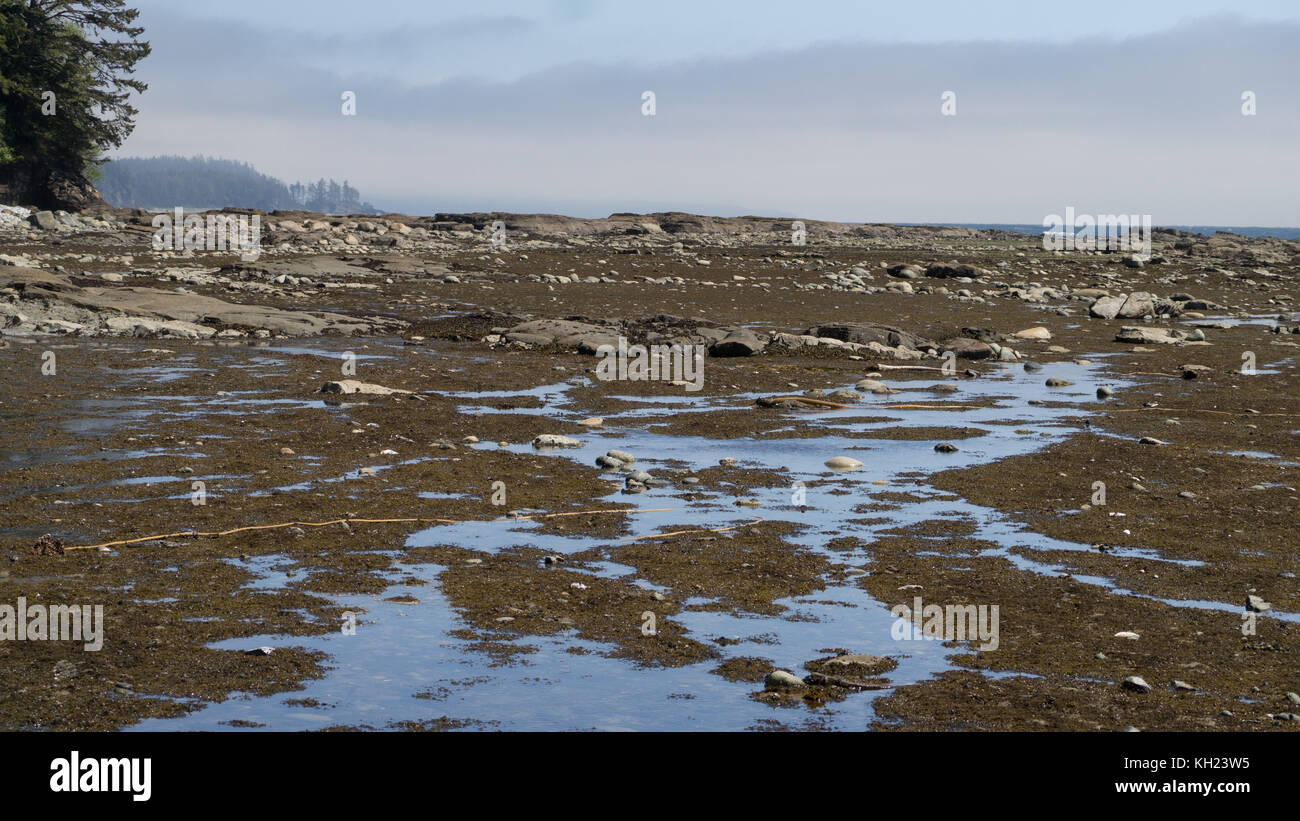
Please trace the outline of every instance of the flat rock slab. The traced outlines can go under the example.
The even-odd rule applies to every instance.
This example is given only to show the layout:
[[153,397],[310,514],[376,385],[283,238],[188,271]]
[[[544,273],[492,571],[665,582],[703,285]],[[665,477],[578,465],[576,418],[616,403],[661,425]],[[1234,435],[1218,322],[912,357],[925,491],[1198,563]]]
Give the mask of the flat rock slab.
[[809,670],[818,673],[837,676],[851,676],[856,678],[877,676],[895,669],[898,663],[895,658],[865,654],[844,654],[807,662],[804,666]]
[[537,319],[524,322],[508,329],[504,335],[507,340],[542,346],[555,344],[574,347],[594,353],[598,346],[604,344],[616,344],[620,331],[616,328],[573,320],[553,319]]
[[901,347],[914,350],[931,347],[935,347],[935,342],[894,327],[870,323],[839,323],[819,326],[808,330],[807,334],[814,337],[835,339],[840,341],[865,345],[873,342],[893,348]]
[[376,395],[409,394],[412,392],[407,390],[389,388],[381,385],[361,382],[356,380],[339,380],[326,382],[320,389],[320,393],[333,394],[353,394]]
[[237,304],[202,295],[140,287],[80,287],[72,284],[68,278],[42,271],[15,267],[0,268],[0,286],[14,287],[22,297],[14,307],[27,316],[28,324],[35,328],[45,321],[61,322],[76,325],[75,331],[86,336],[113,335],[154,335],[202,338],[216,334],[215,325],[247,330],[262,330],[283,336],[354,335],[397,329],[406,323],[383,319],[360,319],[333,313],[283,310],[273,307]]
[[1124,326],[1116,336],[1114,341],[1135,344],[1176,344],[1186,340],[1187,336],[1184,332],[1172,329],[1131,326]]

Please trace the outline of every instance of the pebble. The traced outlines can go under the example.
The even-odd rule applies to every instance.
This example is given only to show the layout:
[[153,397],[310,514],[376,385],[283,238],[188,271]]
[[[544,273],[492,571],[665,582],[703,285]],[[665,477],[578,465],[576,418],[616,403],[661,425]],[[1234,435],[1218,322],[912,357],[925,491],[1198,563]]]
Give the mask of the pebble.
[[1271,604],[1262,598],[1256,595],[1247,595],[1246,609],[1250,611],[1259,612],[1264,612],[1271,609]]

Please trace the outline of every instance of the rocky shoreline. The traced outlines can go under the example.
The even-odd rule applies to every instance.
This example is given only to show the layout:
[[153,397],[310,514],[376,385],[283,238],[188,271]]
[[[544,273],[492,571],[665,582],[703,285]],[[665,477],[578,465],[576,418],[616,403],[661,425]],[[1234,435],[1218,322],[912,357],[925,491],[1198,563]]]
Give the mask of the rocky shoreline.
[[[605,671],[706,669],[736,689],[726,706],[758,729],[852,726],[880,729],[1296,729],[1297,561],[1292,534],[1300,453],[1298,242],[1155,230],[1151,254],[1044,251],[1037,237],[966,229],[805,222],[807,245],[792,244],[790,220],[620,214],[599,220],[489,213],[351,218],[301,213],[261,214],[261,253],[152,250],[151,213],[106,208],[83,214],[0,213],[0,350],[10,373],[0,493],[6,512],[0,598],[111,599],[104,651],[90,656],[60,645],[0,643],[14,685],[0,699],[0,726],[98,730],[219,713],[237,690],[268,698],[330,683],[329,657],[345,597],[368,596],[367,618],[384,622],[442,608],[455,616],[449,635],[485,677],[552,652],[600,655]],[[846,596],[849,624],[873,625],[915,594],[940,604],[999,603],[1003,630],[997,650],[957,641],[933,651],[840,627],[826,599]],[[602,380],[600,353],[621,345],[701,350],[704,374],[695,391],[684,379]],[[460,530],[426,536],[409,517],[488,522],[509,511],[517,519],[554,514],[529,532],[495,531],[490,549]],[[795,658],[781,644],[808,612],[832,635],[876,637]],[[66,548],[185,530],[208,532],[287,521],[333,523],[79,551]],[[495,727],[507,717],[470,709],[423,728]],[[701,613],[751,621],[753,636],[702,632]],[[964,504],[1015,523],[996,542]],[[245,655],[220,642],[284,640],[271,655]],[[268,708],[272,727],[301,711],[348,710],[326,704]],[[641,531],[639,503],[673,510]],[[429,685],[469,694],[479,685],[458,678]],[[206,505],[189,503],[192,481],[205,482]],[[493,480],[509,491],[504,507],[492,502]],[[1240,632],[1246,612],[1260,617],[1255,634]],[[658,633],[643,633],[644,612],[656,616]],[[706,690],[682,683],[681,704]],[[409,719],[395,696],[394,725]]]

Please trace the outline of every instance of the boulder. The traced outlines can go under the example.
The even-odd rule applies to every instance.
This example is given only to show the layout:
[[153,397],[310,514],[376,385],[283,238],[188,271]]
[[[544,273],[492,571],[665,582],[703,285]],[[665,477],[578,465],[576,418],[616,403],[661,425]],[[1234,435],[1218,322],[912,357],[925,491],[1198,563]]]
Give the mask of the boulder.
[[932,278],[959,278],[964,277],[977,279],[988,274],[988,271],[969,264],[935,264],[929,266],[925,272],[926,276]]
[[868,392],[876,394],[888,394],[898,392],[879,380],[868,378],[864,378],[855,384],[855,389],[859,391]]
[[1186,339],[1186,335],[1183,331],[1162,328],[1131,326],[1124,326],[1116,336],[1114,341],[1135,344],[1176,344]]
[[1150,315],[1156,315],[1155,296],[1147,292],[1134,292],[1128,296],[1116,314],[1116,318],[1139,318]]
[[786,688],[802,688],[806,686],[803,680],[788,671],[778,669],[770,672],[766,675],[764,683],[767,688],[773,688],[777,689]]
[[1120,310],[1123,306],[1126,298],[1123,296],[1114,297],[1110,296],[1102,296],[1095,300],[1089,308],[1091,317],[1106,319],[1115,319]]
[[552,319],[538,319],[524,322],[508,329],[504,335],[507,340],[542,346],[554,344],[560,344],[577,346],[582,340],[597,337],[617,339],[617,331],[611,328],[574,320]]
[[844,471],[853,470],[862,467],[863,463],[859,460],[845,456],[837,456],[826,460],[824,464],[829,468],[836,471]]
[[394,389],[376,384],[362,382],[355,380],[339,380],[325,382],[319,393],[334,394],[352,394],[375,395],[410,394],[409,390]]
[[917,265],[913,264],[896,264],[886,269],[889,276],[901,279],[919,279],[924,273],[924,269]]
[[536,437],[531,441],[534,448],[559,447],[581,447],[583,443],[579,440],[568,436],[553,434],[543,434]]
[[807,330],[809,335],[821,338],[827,338],[864,345],[874,342],[890,348],[902,347],[914,350],[936,346],[932,341],[891,326],[868,323],[841,323],[820,326]]
[[51,211],[39,211],[31,214],[29,218],[31,224],[43,230],[50,231],[55,230],[57,223],[55,216]]
[[746,329],[736,329],[721,340],[712,344],[708,350],[710,355],[716,357],[729,357],[750,356],[762,351],[764,344],[757,335]]
[[1037,326],[1016,332],[1012,335],[1020,339],[1046,341],[1052,338],[1050,331],[1046,328],[1041,326]]
[[974,360],[985,359],[995,355],[990,344],[966,337],[956,337],[940,342],[940,349],[945,352],[951,351],[959,358]]

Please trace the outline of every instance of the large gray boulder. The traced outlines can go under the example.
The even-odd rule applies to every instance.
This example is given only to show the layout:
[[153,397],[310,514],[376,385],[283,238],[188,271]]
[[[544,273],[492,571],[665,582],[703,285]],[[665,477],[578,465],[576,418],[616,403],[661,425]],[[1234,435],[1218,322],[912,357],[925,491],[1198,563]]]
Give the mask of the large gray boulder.
[[1155,297],[1147,292],[1135,292],[1130,294],[1118,311],[1117,318],[1141,318],[1149,315],[1154,316],[1156,311],[1155,304]]
[[1116,318],[1120,310],[1124,305],[1126,297],[1122,296],[1103,296],[1095,300],[1090,307],[1090,315],[1095,318],[1107,319],[1107,320]]
[[1188,337],[1186,333],[1179,330],[1151,327],[1124,326],[1116,336],[1114,341],[1135,344],[1175,344],[1185,341]]
[[619,330],[611,327],[573,320],[555,319],[537,319],[521,323],[509,329],[505,334],[506,340],[540,346],[557,345],[576,349],[586,353],[594,353],[597,347],[603,344],[617,345]]
[[975,279],[980,278],[990,273],[986,270],[969,264],[933,264],[926,269],[925,276],[932,278],[958,278],[965,277]]
[[710,355],[716,357],[728,357],[751,356],[762,351],[765,344],[754,332],[741,328],[730,332],[721,340],[712,344],[708,350]]
[[808,330],[807,334],[815,337],[836,339],[840,341],[865,345],[874,342],[892,348],[902,347],[913,350],[937,346],[933,341],[893,327],[871,323],[839,323],[814,327]]
[[994,356],[993,348],[987,343],[966,337],[956,337],[942,341],[939,348],[945,352],[953,352],[957,357],[972,360],[985,359]]
[[919,279],[924,273],[924,269],[917,265],[913,264],[896,264],[886,269],[889,276],[901,279]]
[[1094,301],[1090,307],[1090,315],[1096,318],[1111,319],[1120,318],[1135,319],[1147,316],[1179,316],[1184,308],[1173,300],[1159,297],[1147,292],[1133,292],[1132,294],[1115,296],[1103,296]]
[[29,220],[32,225],[46,231],[52,231],[56,229],[57,225],[57,221],[55,215],[49,211],[38,211],[30,215]]

